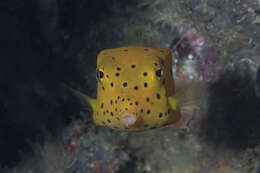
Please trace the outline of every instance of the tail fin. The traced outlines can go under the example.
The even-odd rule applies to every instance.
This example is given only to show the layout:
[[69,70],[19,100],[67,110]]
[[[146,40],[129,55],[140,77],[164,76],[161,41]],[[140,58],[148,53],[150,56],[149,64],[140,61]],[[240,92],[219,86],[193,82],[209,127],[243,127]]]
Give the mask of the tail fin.
[[69,90],[77,97],[85,103],[89,104],[93,110],[95,112],[96,112],[97,106],[97,100],[86,95],[79,91],[72,88],[65,84],[62,84],[62,86]]

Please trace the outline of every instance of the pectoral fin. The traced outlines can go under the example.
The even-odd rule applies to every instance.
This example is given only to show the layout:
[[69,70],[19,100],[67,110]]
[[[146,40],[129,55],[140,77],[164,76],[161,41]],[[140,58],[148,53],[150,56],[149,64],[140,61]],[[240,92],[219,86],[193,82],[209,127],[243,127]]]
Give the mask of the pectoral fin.
[[77,97],[81,100],[82,100],[85,105],[86,103],[90,105],[94,112],[98,111],[97,110],[97,99],[92,98],[79,91],[72,88],[64,84],[62,85],[64,86],[68,89]]
[[169,98],[168,96],[168,100],[171,108],[175,111],[178,109],[179,105],[178,101],[177,100],[174,96],[170,96]]

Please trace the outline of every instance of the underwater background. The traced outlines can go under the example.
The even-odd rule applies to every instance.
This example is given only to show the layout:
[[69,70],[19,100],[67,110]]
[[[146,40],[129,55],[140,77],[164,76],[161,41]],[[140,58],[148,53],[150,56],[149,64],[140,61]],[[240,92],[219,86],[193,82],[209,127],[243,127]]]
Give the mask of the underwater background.
[[[1,43],[0,60],[0,172],[15,173],[151,173],[260,173],[260,72],[258,68],[260,64],[260,1],[256,0],[112,0],[105,1],[101,0],[90,1],[86,0],[27,0],[23,1],[13,0],[2,0],[0,4],[1,23],[0,32]],[[63,86],[65,84],[92,97],[96,97],[96,61],[98,53],[104,49],[120,47],[128,45],[136,45],[163,48],[171,48],[173,55],[176,59],[173,68],[175,82],[184,81],[192,88],[194,83],[200,83],[200,97],[194,104],[199,103],[199,108],[187,119],[182,127],[177,129],[172,125],[141,132],[122,132],[94,125],[92,118],[92,110]]]

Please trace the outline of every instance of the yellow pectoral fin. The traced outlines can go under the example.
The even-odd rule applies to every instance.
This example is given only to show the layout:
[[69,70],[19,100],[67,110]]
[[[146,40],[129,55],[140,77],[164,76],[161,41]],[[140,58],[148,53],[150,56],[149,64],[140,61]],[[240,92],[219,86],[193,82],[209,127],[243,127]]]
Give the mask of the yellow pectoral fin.
[[88,103],[90,105],[94,112],[98,111],[97,110],[97,99],[92,98],[86,95],[81,92],[70,87],[64,84],[65,87],[69,89],[72,93],[85,103]]
[[92,108],[95,113],[97,110],[97,99],[92,98],[80,92],[79,93],[80,95],[84,101],[84,102],[88,102]]
[[179,104],[176,98],[172,96],[168,97],[168,100],[171,108],[175,111],[176,111],[179,106]]

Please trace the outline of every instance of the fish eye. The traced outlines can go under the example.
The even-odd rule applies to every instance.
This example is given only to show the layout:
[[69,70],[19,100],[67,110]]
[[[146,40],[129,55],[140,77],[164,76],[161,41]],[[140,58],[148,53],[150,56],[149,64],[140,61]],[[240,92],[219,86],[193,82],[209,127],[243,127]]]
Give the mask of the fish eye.
[[160,69],[155,72],[155,73],[158,78],[161,78],[163,74],[162,69]]
[[102,68],[98,68],[97,70],[97,74],[95,75],[97,75],[97,79],[100,81],[102,81],[104,78],[104,73]]

